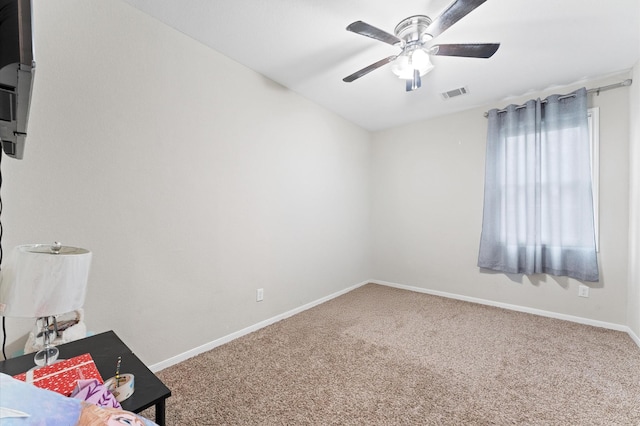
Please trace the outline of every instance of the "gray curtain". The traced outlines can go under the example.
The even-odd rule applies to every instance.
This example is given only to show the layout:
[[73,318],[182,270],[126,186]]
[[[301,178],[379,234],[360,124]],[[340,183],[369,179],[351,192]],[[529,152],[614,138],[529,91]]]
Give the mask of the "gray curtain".
[[507,273],[520,273],[524,274],[545,273],[588,281],[599,281],[599,276],[596,253],[591,181],[591,170],[586,89],[583,88],[568,96],[553,95],[544,100],[531,100],[523,106],[510,105],[505,111],[490,110],[488,116],[483,223],[478,263],[479,267]]

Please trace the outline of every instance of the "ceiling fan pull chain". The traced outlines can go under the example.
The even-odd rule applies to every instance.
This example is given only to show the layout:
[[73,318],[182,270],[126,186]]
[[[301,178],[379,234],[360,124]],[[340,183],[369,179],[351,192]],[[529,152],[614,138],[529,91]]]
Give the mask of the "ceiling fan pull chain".
[[415,69],[414,70],[414,74],[412,79],[407,79],[406,82],[406,91],[412,91],[417,89],[421,87],[421,78],[419,70]]

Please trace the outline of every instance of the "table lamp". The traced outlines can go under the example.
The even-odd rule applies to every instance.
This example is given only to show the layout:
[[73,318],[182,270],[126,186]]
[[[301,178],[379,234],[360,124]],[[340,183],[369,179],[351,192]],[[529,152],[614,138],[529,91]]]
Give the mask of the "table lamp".
[[14,249],[12,258],[3,274],[0,284],[0,315],[11,317],[37,317],[36,323],[40,325],[44,344],[43,348],[37,352],[34,358],[36,365],[51,365],[58,357],[58,349],[51,344],[51,334],[57,334],[57,323],[56,316],[79,309],[84,303],[91,259],[91,252],[81,248],[63,246],[57,242],[51,245],[21,245]]

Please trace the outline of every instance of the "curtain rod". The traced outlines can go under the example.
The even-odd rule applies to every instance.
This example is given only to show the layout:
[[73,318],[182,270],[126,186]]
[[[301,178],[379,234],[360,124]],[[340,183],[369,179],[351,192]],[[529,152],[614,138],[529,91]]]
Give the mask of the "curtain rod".
[[[600,87],[587,90],[587,94],[597,93],[595,95],[599,95],[601,91],[611,90],[616,88],[630,86],[632,83],[632,79],[626,79],[624,81]],[[559,100],[570,97],[575,96],[575,94],[570,94],[568,95],[560,96]],[[502,113],[508,111],[505,109],[501,109],[503,110],[498,110],[498,113]],[[525,107],[525,105],[516,106],[516,109],[520,109]],[[488,117],[488,112],[484,112],[484,117]],[[542,100],[542,103],[546,103],[546,100]]]

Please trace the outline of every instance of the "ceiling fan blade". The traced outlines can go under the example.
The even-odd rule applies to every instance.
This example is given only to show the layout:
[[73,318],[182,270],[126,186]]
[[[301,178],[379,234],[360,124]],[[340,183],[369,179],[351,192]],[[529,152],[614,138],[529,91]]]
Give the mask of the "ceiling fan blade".
[[437,17],[433,20],[431,24],[427,27],[426,32],[435,38],[472,11],[484,3],[487,0],[457,0],[452,4]]
[[346,29],[349,31],[362,35],[387,43],[391,45],[395,45],[402,44],[403,40],[393,35],[375,27],[362,21],[357,21],[350,24]]
[[397,55],[392,55],[368,66],[342,79],[345,82],[351,82],[390,62],[391,62],[397,58]]
[[499,43],[486,43],[482,44],[445,44],[432,46],[429,50],[429,54],[440,56],[452,56],[476,58],[490,58],[498,49],[500,45]]

